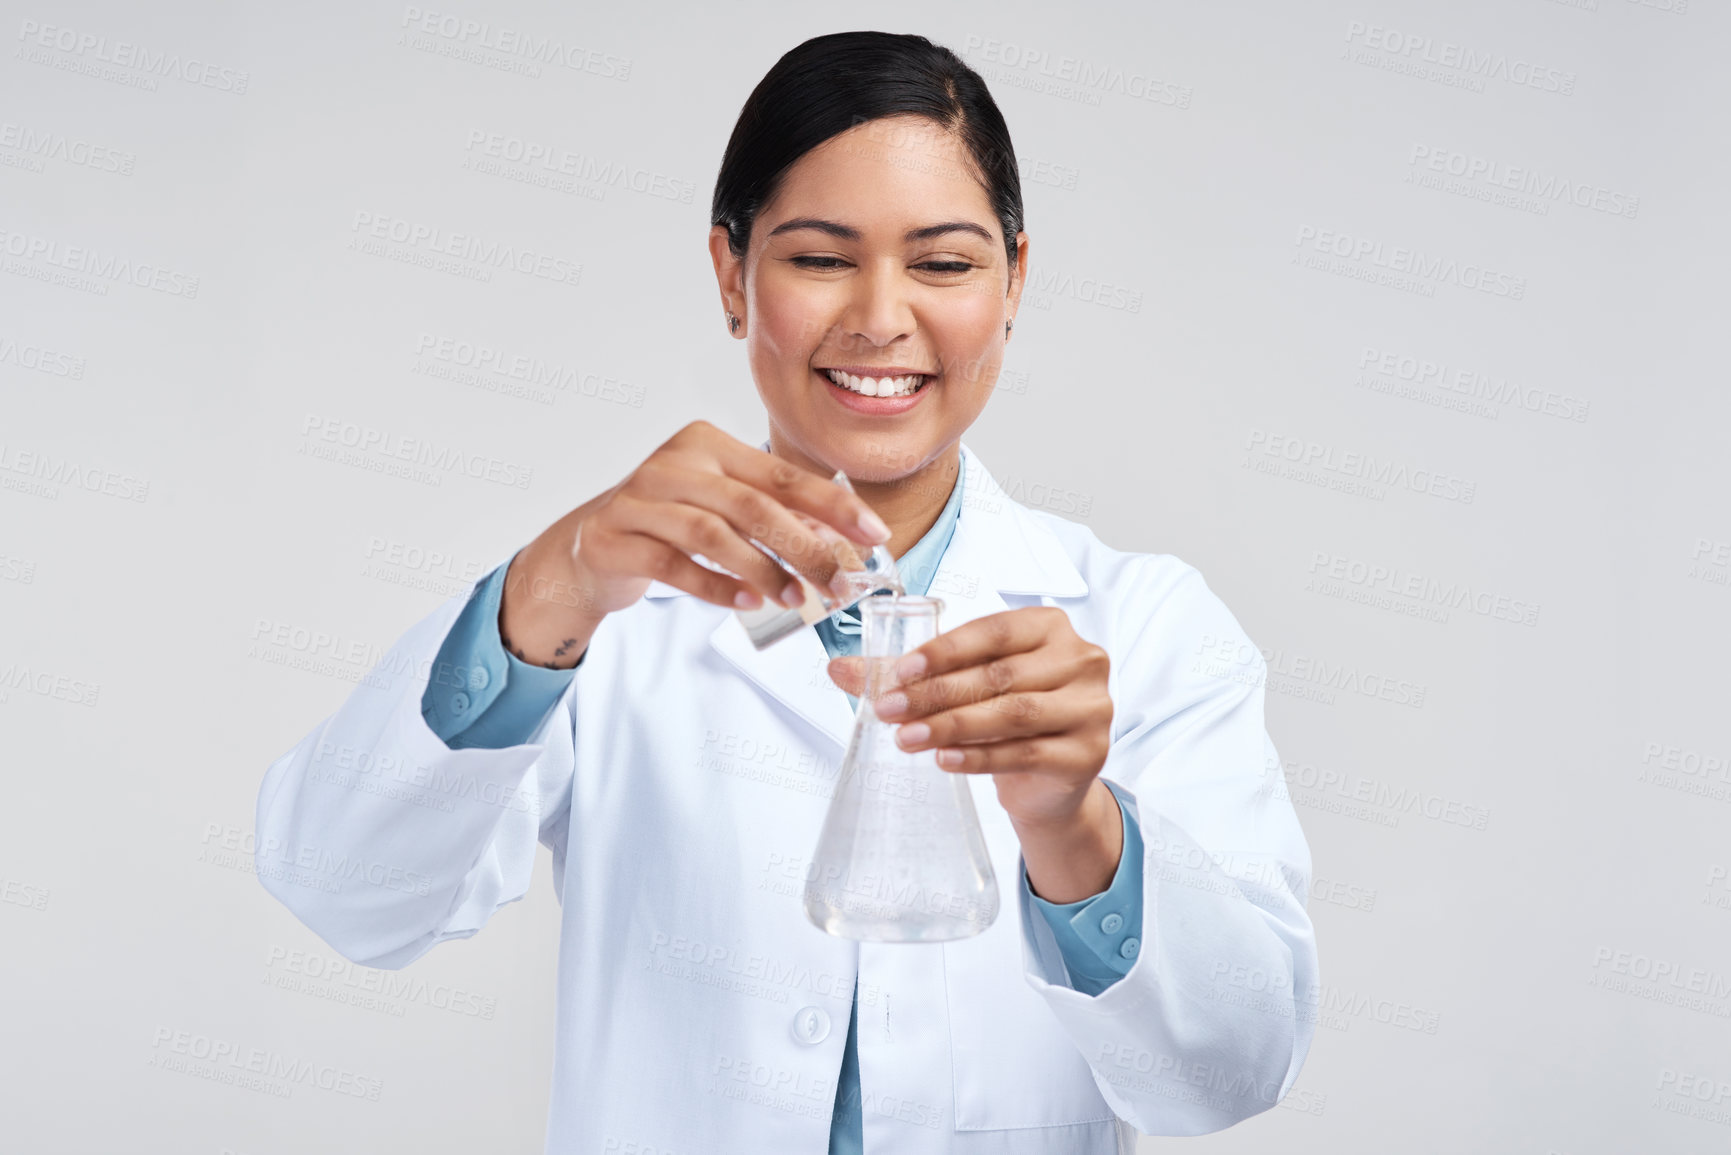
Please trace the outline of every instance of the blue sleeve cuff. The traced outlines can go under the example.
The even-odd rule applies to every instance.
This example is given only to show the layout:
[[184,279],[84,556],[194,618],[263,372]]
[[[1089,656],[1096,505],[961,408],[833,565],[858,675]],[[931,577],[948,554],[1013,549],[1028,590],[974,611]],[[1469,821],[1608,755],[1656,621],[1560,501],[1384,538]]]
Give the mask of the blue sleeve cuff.
[[435,659],[422,701],[422,713],[432,731],[451,748],[502,748],[525,743],[570,685],[577,667],[555,670],[527,664],[505,650],[499,634],[498,614],[509,561],[488,574],[459,615]]
[[1128,973],[1141,949],[1143,902],[1143,844],[1139,827],[1118,787],[1107,781],[1119,805],[1123,826],[1123,847],[1118,867],[1107,891],[1069,904],[1053,904],[1032,893],[1024,868],[1021,884],[1029,889],[1029,897],[1050,926],[1076,990],[1096,996]]

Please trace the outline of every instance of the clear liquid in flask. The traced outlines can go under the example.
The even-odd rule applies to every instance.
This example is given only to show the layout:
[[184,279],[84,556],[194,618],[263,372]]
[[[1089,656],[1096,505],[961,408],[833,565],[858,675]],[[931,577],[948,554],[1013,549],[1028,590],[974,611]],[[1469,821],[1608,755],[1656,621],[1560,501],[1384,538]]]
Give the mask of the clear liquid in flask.
[[937,942],[964,938],[984,932],[998,915],[999,892],[966,776],[939,768],[933,750],[906,752],[894,740],[898,724],[878,720],[872,703],[891,687],[894,661],[937,635],[940,598],[873,594],[860,601],[866,680],[851,739],[805,884],[804,903],[810,921],[830,934],[866,942]]

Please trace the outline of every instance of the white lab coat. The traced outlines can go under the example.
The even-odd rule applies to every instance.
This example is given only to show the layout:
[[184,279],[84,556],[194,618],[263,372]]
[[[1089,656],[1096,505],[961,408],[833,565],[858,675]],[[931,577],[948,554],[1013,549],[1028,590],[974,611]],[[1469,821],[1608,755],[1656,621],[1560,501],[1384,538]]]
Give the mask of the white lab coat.
[[432,662],[465,601],[455,596],[406,632],[364,685],[267,770],[256,809],[259,874],[265,886],[335,950],[365,966],[403,968],[442,940],[469,936],[530,887],[537,841],[549,847],[562,918],[549,1152],[823,1154],[857,972],[865,1152],[904,1155],[1101,1155],[1132,1152],[1135,1135],[1209,1133],[1274,1105],[1296,1078],[1314,1033],[1317,954],[1305,904],[1311,861],[1263,721],[1263,658],[1197,571],[1169,555],[1131,554],[1104,546],[1088,528],[1012,501],[965,444],[964,508],[933,584],[944,630],[1010,607],[1054,604],[1111,657],[1112,747],[1102,775],[1131,796],[1145,844],[1143,946],[1127,976],[1095,998],[1072,989],[1051,931],[1028,898],[1017,840],[989,775],[968,777],[1004,900],[996,923],[976,938],[941,944],[861,944],[820,933],[803,914],[801,886],[853,724],[847,698],[826,676],[827,653],[811,628],[757,652],[732,613],[656,581],[638,603],[604,620],[568,690],[524,746],[449,750],[420,713]]

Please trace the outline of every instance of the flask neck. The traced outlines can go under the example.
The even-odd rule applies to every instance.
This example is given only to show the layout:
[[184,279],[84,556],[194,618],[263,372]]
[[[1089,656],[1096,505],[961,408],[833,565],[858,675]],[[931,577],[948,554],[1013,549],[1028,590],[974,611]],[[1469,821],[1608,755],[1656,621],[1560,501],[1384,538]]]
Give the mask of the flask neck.
[[939,632],[938,618],[942,602],[937,598],[880,594],[865,598],[859,604],[862,621],[861,655],[866,659],[866,683],[863,696],[873,701],[892,684],[894,679],[891,669],[896,659],[936,637]]

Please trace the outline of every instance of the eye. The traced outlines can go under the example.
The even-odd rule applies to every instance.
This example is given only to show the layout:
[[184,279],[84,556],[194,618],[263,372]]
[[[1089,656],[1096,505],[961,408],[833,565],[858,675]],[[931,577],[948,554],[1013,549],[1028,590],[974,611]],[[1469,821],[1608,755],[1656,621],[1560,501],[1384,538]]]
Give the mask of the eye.
[[846,264],[841,259],[832,257],[806,256],[797,256],[790,258],[790,263],[802,268],[833,269]]
[[936,273],[953,275],[967,272],[976,267],[970,263],[961,261],[950,261],[946,262],[934,261],[921,264],[917,268],[928,269]]

